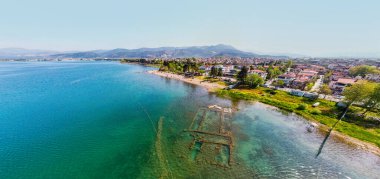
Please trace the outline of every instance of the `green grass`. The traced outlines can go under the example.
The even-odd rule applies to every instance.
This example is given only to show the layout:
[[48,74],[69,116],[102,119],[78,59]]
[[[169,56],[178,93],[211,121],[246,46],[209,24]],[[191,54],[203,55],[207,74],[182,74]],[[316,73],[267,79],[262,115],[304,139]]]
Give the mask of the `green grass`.
[[216,83],[223,86],[227,86],[226,82],[225,82],[222,80],[218,78],[209,77],[203,76],[201,76],[197,79],[200,79],[206,81],[210,83]]
[[[247,100],[254,100],[277,107],[284,110],[298,114],[308,120],[318,122],[327,126],[330,127],[336,122],[338,117],[342,112],[335,104],[335,102],[320,99],[313,101],[306,98],[289,95],[287,92],[276,90],[274,93],[272,89],[262,88],[258,88],[256,89],[244,89],[222,90],[218,91],[218,95],[234,99]],[[358,139],[364,141],[372,143],[380,147],[380,129],[379,125],[365,125],[373,121],[366,121],[365,119],[356,117],[353,119],[344,119],[336,126],[335,130],[347,135]],[[321,104],[317,107],[312,107],[312,104],[317,102]],[[306,105],[306,108],[303,110],[299,108],[300,104]],[[353,113],[357,110],[360,111],[359,107],[354,107]]]

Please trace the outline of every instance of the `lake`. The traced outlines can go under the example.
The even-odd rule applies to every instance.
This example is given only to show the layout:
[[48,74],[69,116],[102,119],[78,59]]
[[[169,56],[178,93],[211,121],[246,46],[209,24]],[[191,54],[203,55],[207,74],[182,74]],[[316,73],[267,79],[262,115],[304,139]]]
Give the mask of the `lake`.
[[[378,178],[380,174],[380,157],[344,143],[333,137],[329,139],[320,157],[314,158],[324,137],[318,130],[307,131],[308,122],[292,114],[288,114],[260,103],[237,101],[219,98],[200,87],[146,73],[154,68],[136,65],[122,64],[115,62],[0,62],[0,178],[157,178],[161,177],[168,178],[354,178]],[[205,134],[196,135],[185,130],[192,127],[196,118],[206,114],[207,106],[214,104],[233,109],[232,115],[223,119],[233,139],[233,150],[217,142],[225,140],[224,136]],[[219,117],[217,112],[208,111],[205,122],[198,124],[206,126],[205,130],[213,130],[213,120]],[[215,142],[207,144],[205,140],[212,140]]]

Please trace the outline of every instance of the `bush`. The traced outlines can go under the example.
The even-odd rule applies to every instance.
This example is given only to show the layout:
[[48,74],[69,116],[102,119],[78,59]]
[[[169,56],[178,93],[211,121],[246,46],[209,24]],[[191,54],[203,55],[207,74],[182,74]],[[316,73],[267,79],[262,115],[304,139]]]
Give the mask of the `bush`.
[[311,109],[311,114],[317,115],[321,114],[321,111],[317,109],[313,109],[312,111]]
[[270,93],[272,95],[274,95],[278,93],[274,90],[271,90]]
[[298,105],[297,109],[300,110],[305,110],[307,106],[306,104],[301,104],[299,105]]
[[318,96],[311,96],[313,97],[309,97],[308,100],[311,101],[316,101],[318,98]]

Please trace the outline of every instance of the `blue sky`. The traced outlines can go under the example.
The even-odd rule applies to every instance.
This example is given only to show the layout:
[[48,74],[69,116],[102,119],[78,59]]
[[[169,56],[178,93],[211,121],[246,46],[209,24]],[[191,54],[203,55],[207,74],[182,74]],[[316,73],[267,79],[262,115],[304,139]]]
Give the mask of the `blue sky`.
[[243,50],[266,53],[272,52],[301,54],[315,56],[380,56],[380,1],[376,0],[235,0],[143,0],[136,1],[118,0],[97,1],[93,0],[2,0],[0,8],[0,48],[11,47],[18,47],[36,49],[67,50],[81,50],[170,46],[190,46],[197,45],[228,44]]

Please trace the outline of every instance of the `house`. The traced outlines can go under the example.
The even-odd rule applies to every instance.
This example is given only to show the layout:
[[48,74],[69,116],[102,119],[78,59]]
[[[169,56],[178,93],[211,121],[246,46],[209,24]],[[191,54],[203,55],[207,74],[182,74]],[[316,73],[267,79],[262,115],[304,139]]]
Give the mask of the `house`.
[[199,70],[203,70],[203,71],[207,72],[211,70],[211,66],[203,65],[199,67]]
[[294,79],[290,85],[292,88],[303,89],[304,89],[307,84],[314,79],[317,78],[318,72],[317,72],[313,70],[308,69],[304,69],[297,74],[295,79]]
[[302,76],[311,76],[309,77],[317,76],[318,72],[313,70],[307,69],[303,70],[297,75]]
[[346,76],[341,72],[333,72],[331,76],[330,77],[330,81],[336,81],[341,78],[344,78]]
[[290,85],[291,84],[294,79],[295,81],[296,75],[295,73],[287,73],[282,75],[281,75],[277,77],[277,81],[283,81],[286,86]]
[[257,74],[263,78],[265,80],[267,76],[267,72],[260,70],[250,70],[249,74],[250,73],[253,74]]
[[225,65],[223,68],[223,73],[229,73],[232,71],[230,70],[235,70],[233,65]]
[[306,86],[309,80],[308,78],[298,78],[294,80],[293,80],[291,84],[291,87],[297,89],[304,89]]
[[322,66],[316,65],[310,65],[310,70],[316,71],[316,72],[320,73],[324,73],[326,70],[326,68]]
[[331,81],[329,85],[329,86],[334,92],[334,94],[341,94],[344,90],[344,88],[355,83],[356,81],[355,79],[349,78],[340,78],[336,81]]

